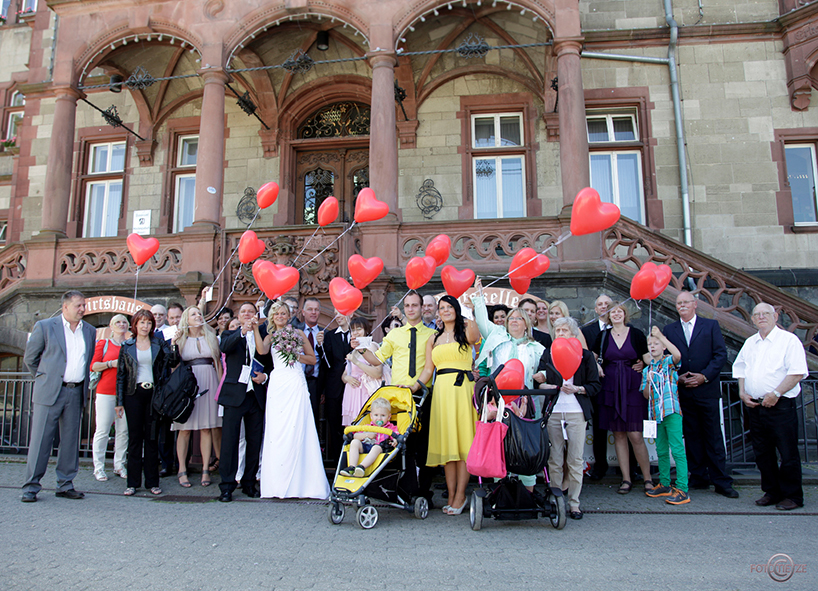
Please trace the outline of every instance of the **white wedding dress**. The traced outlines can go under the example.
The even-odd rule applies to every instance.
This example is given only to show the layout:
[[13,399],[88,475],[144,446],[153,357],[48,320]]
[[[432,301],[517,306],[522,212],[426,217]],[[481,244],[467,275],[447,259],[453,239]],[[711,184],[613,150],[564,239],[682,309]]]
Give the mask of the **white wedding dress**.
[[302,498],[325,499],[329,497],[330,491],[324,467],[304,373],[300,363],[290,367],[279,354],[274,351],[274,368],[269,378],[265,417],[265,428],[261,467],[261,498]]

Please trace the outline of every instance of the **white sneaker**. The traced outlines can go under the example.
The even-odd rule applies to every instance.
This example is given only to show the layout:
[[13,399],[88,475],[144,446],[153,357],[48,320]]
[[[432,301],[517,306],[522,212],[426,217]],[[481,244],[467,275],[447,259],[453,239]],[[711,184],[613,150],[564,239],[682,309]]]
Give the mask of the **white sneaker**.
[[97,481],[104,482],[108,480],[108,478],[106,474],[103,470],[99,470],[94,472],[94,476]]
[[127,477],[127,469],[123,467],[123,468],[117,470],[117,469],[114,470],[114,474],[124,479],[128,478]]

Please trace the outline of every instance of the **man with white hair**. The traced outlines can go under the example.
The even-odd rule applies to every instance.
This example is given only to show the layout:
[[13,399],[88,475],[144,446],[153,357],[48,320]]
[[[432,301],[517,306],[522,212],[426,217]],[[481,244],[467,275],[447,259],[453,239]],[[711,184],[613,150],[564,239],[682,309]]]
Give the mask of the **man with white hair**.
[[[752,320],[759,332],[746,340],[733,365],[733,376],[738,379],[740,397],[745,406],[756,463],[761,474],[761,487],[765,494],[754,502],[760,506],[775,505],[777,510],[788,511],[803,506],[803,497],[801,463],[798,445],[798,419],[795,399],[800,392],[800,380],[808,376],[805,350],[797,336],[776,326],[778,315],[770,304],[761,302],[753,309]],[[776,453],[781,457],[779,463]]]
[[156,327],[154,332],[159,334],[157,336],[161,335],[163,329],[167,327],[166,319],[167,317],[167,312],[166,307],[160,304],[152,306],[150,311],[154,315]]

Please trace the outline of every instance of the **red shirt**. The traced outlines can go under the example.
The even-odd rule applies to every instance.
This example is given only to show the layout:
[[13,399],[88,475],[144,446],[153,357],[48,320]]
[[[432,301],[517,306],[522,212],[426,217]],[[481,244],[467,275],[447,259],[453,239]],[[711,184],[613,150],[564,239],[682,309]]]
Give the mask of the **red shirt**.
[[[115,361],[119,358],[120,345],[115,344],[112,340],[108,341],[109,345],[103,358],[103,351],[106,343],[106,339],[101,339],[96,342],[94,355],[91,364],[100,362]],[[113,367],[103,371],[100,379],[98,383],[96,392],[99,394],[112,395],[116,395],[116,379],[117,369]]]

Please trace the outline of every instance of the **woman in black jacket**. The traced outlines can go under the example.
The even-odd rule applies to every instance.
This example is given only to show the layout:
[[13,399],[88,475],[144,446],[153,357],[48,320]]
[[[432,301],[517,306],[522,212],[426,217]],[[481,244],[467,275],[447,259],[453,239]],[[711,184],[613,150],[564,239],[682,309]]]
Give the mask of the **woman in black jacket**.
[[[535,379],[545,377],[539,388],[557,394],[559,397],[548,421],[547,428],[551,445],[551,452],[548,462],[548,471],[552,483],[563,488],[566,475],[570,518],[581,519],[583,515],[579,507],[579,498],[583,477],[583,454],[585,443],[587,423],[591,418],[591,399],[597,396],[601,387],[595,357],[590,351],[583,349],[580,366],[572,378],[565,381],[554,367],[549,350],[544,352]],[[552,326],[555,338],[578,338],[580,331],[575,319],[562,317],[555,320]]]
[[151,405],[154,390],[164,384],[173,361],[173,356],[166,342],[154,335],[155,319],[150,310],[142,309],[132,316],[131,329],[134,337],[121,344],[116,384],[117,414],[124,410],[128,422],[129,440],[127,454],[128,469],[126,495],[131,497],[140,486],[143,468],[145,476],[145,485],[154,496],[162,493],[159,483],[159,467],[156,416]]

